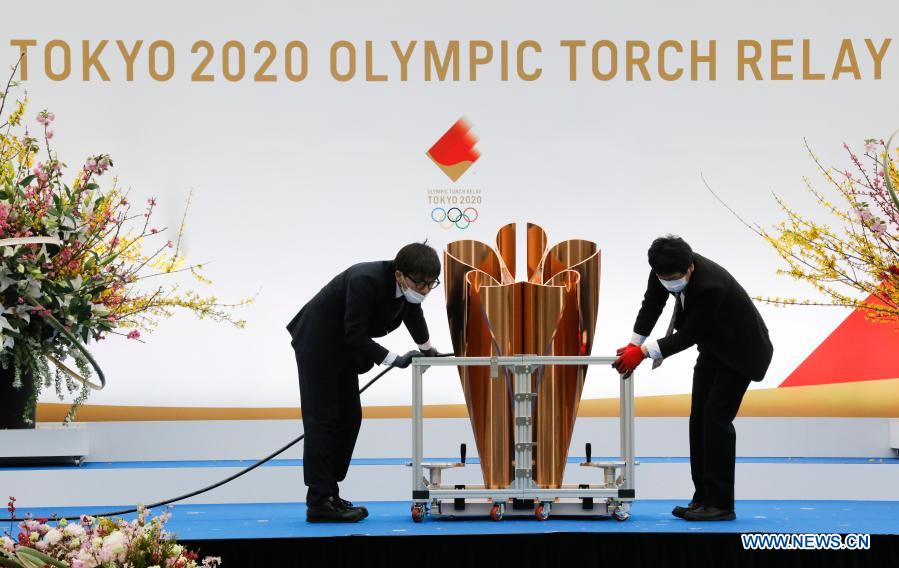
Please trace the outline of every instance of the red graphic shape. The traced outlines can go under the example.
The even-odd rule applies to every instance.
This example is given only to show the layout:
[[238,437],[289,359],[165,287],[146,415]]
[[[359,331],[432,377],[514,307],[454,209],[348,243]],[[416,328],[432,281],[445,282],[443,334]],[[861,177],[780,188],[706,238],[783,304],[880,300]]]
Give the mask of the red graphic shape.
[[478,140],[470,131],[472,127],[464,118],[460,118],[428,151],[428,155],[441,165],[450,166],[466,162],[474,163],[480,155],[478,150],[474,148]]
[[[874,322],[866,319],[865,310],[855,309],[779,386],[785,387],[854,382],[899,378],[899,324]],[[866,303],[883,304],[872,295],[867,298]]]

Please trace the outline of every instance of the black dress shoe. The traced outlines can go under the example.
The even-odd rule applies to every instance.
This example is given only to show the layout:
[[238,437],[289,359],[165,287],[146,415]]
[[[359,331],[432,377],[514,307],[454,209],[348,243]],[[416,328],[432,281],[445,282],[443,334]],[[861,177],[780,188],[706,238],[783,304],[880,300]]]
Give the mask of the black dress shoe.
[[356,522],[363,519],[363,512],[357,508],[348,509],[343,507],[338,499],[334,497],[329,497],[326,501],[321,504],[315,505],[307,505],[306,521],[311,523],[342,522]]
[[733,509],[721,509],[709,506],[702,506],[694,510],[689,510],[684,513],[684,519],[690,521],[728,521],[735,520],[736,516]]
[[367,508],[363,506],[354,506],[353,503],[343,499],[338,496],[338,500],[341,506],[346,509],[357,509],[361,511],[363,515],[362,519],[363,518],[367,518],[369,514]]
[[679,518],[683,519],[686,511],[692,511],[697,509],[702,506],[698,503],[691,501],[687,507],[675,506],[672,511],[672,515]]

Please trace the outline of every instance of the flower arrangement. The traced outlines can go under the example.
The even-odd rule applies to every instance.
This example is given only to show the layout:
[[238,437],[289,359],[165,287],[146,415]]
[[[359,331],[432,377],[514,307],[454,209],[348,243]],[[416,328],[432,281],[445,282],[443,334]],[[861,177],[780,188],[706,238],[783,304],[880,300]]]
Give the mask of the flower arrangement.
[[894,189],[899,183],[899,172],[889,150],[890,144],[878,139],[867,139],[861,156],[853,151],[848,144],[842,144],[852,164],[851,169],[827,168],[806,143],[805,146],[828,190],[819,189],[810,179],[804,177],[805,186],[821,207],[835,222],[833,226],[814,221],[792,208],[780,197],[775,194],[775,198],[786,218],[769,230],[747,223],[729,208],[742,222],[768,242],[789,266],[776,272],[808,283],[825,298],[818,300],[758,296],[755,300],[778,306],[802,305],[837,306],[863,309],[870,320],[877,321],[899,321],[899,200]]
[[[185,308],[200,317],[244,327],[245,322],[232,316],[234,309],[252,302],[249,298],[233,304],[220,304],[215,296],[203,296],[193,291],[181,292],[177,283],[167,287],[151,285],[155,277],[188,271],[200,283],[212,284],[200,274],[203,264],[188,265],[180,249],[190,197],[176,239],[163,238],[166,229],[154,227],[152,220],[157,199],[149,197],[143,207],[136,211],[127,191],[120,189],[115,178],[102,190],[99,182],[113,167],[113,159],[107,154],[92,154],[71,174],[53,148],[55,114],[45,109],[36,114],[37,133],[32,133],[25,124],[28,94],[12,101],[17,84],[10,79],[0,98],[0,309],[0,358],[4,369],[14,368],[13,384],[18,388],[26,378],[35,382],[35,391],[53,385],[61,400],[64,386],[69,393],[79,392],[65,421],[73,419],[76,408],[89,396],[87,380],[80,385],[73,378],[90,378],[91,366],[100,371],[83,345],[105,339],[110,333],[141,342],[141,333],[153,329],[160,318],[171,317],[173,308]],[[62,362],[72,357],[79,373],[68,369]],[[35,409],[36,393],[25,412],[26,416]],[[3,110],[8,102],[12,108],[4,121]],[[56,364],[55,373],[51,373],[49,362]]]
[[899,173],[884,140],[869,139],[865,141],[863,154],[859,156],[847,144],[843,145],[852,163],[852,169],[839,170],[825,167],[817,156],[805,145],[821,176],[841,200],[839,204],[833,202],[806,178],[805,185],[819,203],[836,221],[836,228],[809,220],[791,208],[780,197],[775,198],[787,217],[770,232],[762,230],[761,234],[790,266],[777,272],[809,283],[825,297],[825,301],[798,300],[791,298],[759,298],[765,302],[782,305],[828,305],[864,309],[870,319],[880,321],[899,321],[899,205],[893,187],[899,183]]
[[[165,531],[165,525],[171,516],[168,511],[149,519],[149,510],[139,505],[137,518],[129,522],[116,518],[81,516],[78,522],[67,522],[64,518],[52,525],[45,519],[26,518],[19,525],[20,531],[15,540],[8,535],[0,536],[0,566],[16,568],[41,568],[48,566],[63,568],[193,568],[199,567],[212,568],[222,565],[219,557],[207,557],[201,561],[197,553],[179,545],[173,536]],[[11,496],[8,509],[13,517],[15,513],[15,499]]]

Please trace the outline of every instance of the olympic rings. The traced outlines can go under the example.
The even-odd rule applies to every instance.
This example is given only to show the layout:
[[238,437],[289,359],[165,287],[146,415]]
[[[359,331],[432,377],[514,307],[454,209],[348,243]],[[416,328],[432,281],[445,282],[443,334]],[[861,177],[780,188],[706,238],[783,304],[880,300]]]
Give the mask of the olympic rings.
[[447,210],[437,207],[431,210],[431,219],[445,229],[449,229],[454,226],[459,229],[467,229],[479,216],[478,210],[473,207],[468,207],[463,210],[457,207],[452,207]]

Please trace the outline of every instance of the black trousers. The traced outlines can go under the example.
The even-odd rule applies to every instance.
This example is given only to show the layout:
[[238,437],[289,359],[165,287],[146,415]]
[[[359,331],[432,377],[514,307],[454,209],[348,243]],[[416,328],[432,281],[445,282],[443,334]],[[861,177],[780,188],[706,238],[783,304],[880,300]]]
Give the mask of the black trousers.
[[303,468],[304,482],[308,489],[306,499],[307,504],[315,505],[320,504],[330,496],[338,496],[338,483],[346,477],[361,424],[362,416],[358,377],[349,361],[341,361],[339,357],[323,357],[320,353],[304,354],[296,352],[300,387],[302,418],[305,436],[303,450]]
[[707,354],[700,353],[694,369],[689,430],[691,473],[695,489],[693,502],[724,509],[734,509],[736,434],[733,423],[750,380],[722,364]]

